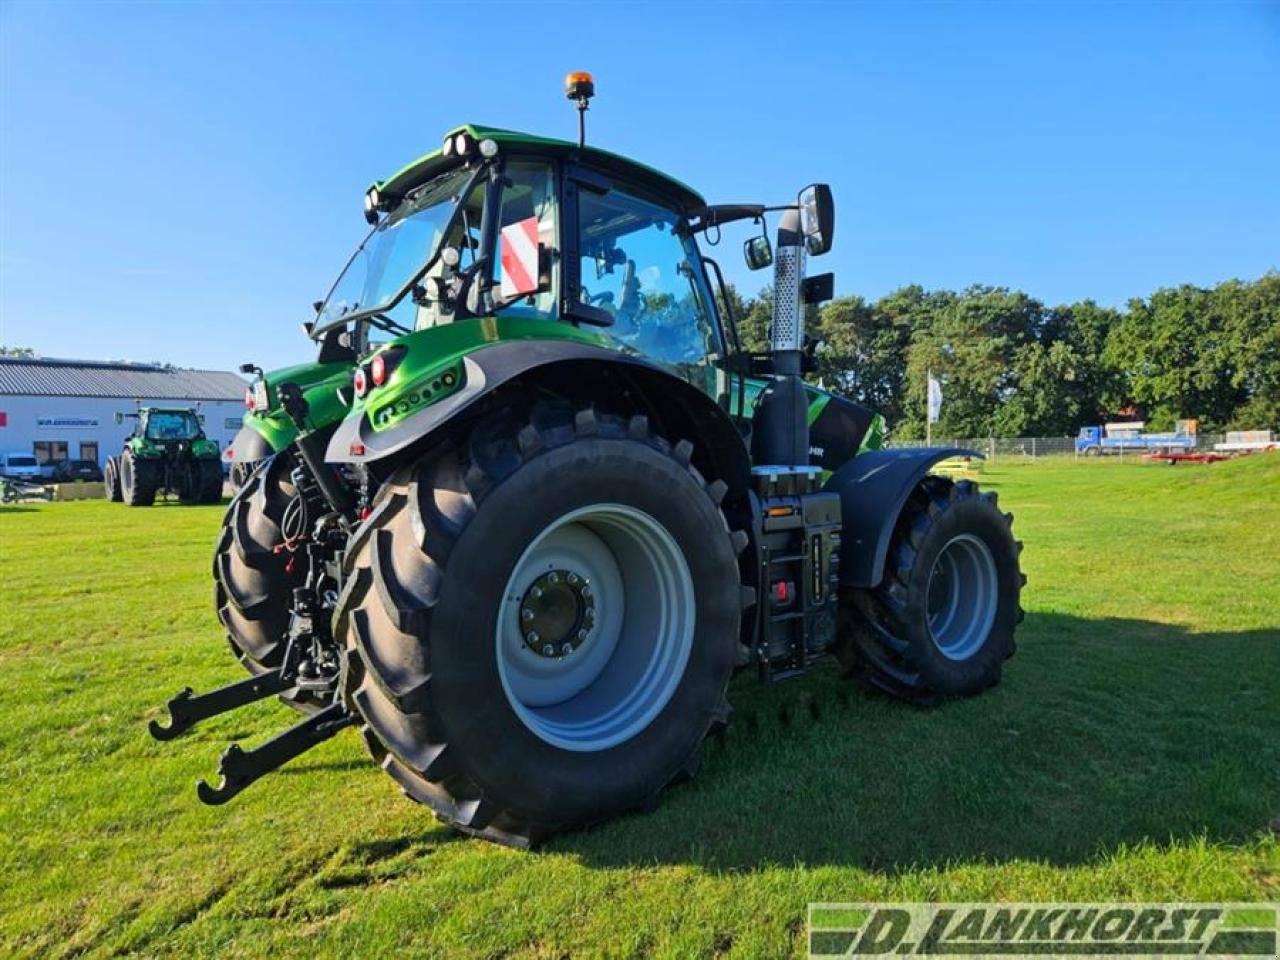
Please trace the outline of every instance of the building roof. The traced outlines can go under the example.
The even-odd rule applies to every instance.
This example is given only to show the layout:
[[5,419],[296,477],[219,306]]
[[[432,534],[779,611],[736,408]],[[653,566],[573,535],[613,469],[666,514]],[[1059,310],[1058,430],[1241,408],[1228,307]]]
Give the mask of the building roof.
[[15,395],[190,400],[242,400],[247,383],[238,374],[221,371],[195,370],[124,361],[88,361],[34,357],[0,357],[0,395]]

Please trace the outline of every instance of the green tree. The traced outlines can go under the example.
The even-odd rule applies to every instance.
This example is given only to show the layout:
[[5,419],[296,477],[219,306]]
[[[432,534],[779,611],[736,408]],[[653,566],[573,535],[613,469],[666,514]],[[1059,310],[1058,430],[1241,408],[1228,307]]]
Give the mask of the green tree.
[[848,297],[830,301],[819,312],[812,332],[822,340],[817,352],[820,379],[825,386],[884,415],[889,423],[895,423],[903,418],[906,380],[906,368],[903,361],[911,341],[911,322],[903,314],[868,304],[860,297]]
[[1018,388],[1015,362],[1021,349],[1033,340],[1043,314],[1043,305],[1022,293],[1001,288],[974,286],[958,295],[945,290],[924,295],[926,325],[916,327],[908,357],[907,412],[904,435],[923,436],[927,375],[930,371],[944,381],[943,404],[935,435],[950,437],[975,437],[991,435],[1006,428],[997,415],[999,408],[1013,397]]

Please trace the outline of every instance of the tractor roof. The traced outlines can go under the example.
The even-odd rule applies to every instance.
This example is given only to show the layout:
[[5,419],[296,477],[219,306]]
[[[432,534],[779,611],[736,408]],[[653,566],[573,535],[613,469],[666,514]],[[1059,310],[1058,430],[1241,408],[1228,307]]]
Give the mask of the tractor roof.
[[[445,139],[464,132],[476,140],[492,139],[498,143],[500,149],[521,154],[548,156],[557,159],[576,158],[632,181],[674,202],[682,211],[687,212],[706,205],[703,197],[687,185],[653,168],[617,154],[591,146],[581,147],[572,142],[474,124],[465,124],[450,130]],[[412,162],[386,179],[375,184],[382,191],[393,196],[400,196],[458,162],[456,157],[447,157],[438,149]]]

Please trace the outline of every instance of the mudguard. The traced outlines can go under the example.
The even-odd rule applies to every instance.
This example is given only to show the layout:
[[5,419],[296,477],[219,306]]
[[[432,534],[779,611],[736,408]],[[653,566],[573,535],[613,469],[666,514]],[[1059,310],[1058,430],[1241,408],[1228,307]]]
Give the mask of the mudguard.
[[883,449],[865,453],[848,462],[831,476],[823,489],[841,496],[843,526],[840,554],[840,583],[846,586],[869,588],[881,582],[893,528],[910,492],[935,464],[942,460],[958,456],[983,458],[979,452],[960,448]]
[[481,398],[518,378],[535,379],[553,386],[557,383],[579,384],[596,372],[607,370],[623,381],[632,392],[642,397],[661,419],[654,427],[672,432],[671,440],[689,439],[695,441],[695,461],[704,457],[717,478],[724,480],[731,492],[745,491],[750,482],[750,460],[745,444],[727,413],[708,395],[680,377],[642,359],[594,344],[566,339],[497,341],[463,355],[453,369],[461,383],[441,387],[423,382],[418,393],[425,398],[429,389],[440,392],[441,398],[407,414],[383,430],[374,429],[369,409],[359,409],[342,421],[331,440],[325,459],[331,463],[370,464],[395,456],[462,415]]
[[252,463],[270,456],[277,452],[277,448],[273,446],[262,432],[249,425],[245,425],[240,428],[228,449],[231,463]]

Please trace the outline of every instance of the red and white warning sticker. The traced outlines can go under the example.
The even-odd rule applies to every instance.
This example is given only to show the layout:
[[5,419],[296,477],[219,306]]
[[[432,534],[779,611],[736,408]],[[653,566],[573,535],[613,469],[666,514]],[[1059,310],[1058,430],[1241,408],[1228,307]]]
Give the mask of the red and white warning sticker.
[[504,300],[537,291],[538,286],[538,222],[536,217],[530,217],[502,228],[500,254],[502,273],[500,291]]

